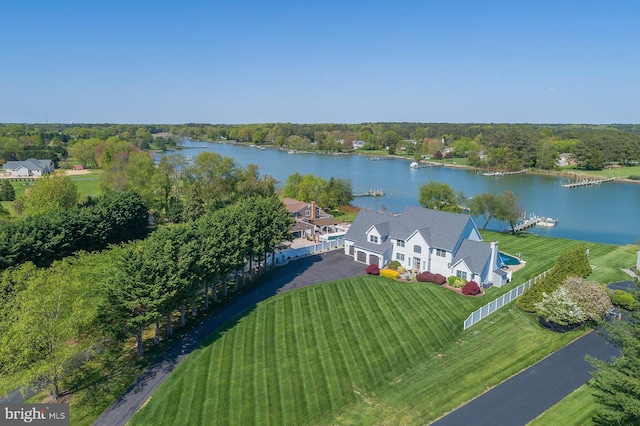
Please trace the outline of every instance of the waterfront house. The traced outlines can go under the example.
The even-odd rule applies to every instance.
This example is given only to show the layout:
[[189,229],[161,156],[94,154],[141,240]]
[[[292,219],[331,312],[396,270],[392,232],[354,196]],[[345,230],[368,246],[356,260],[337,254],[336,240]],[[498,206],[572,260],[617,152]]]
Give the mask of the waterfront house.
[[482,238],[472,218],[468,215],[408,206],[400,215],[391,215],[365,210],[360,211],[345,236],[345,254],[352,256],[355,261],[365,264],[376,264],[381,267],[396,259],[403,267],[417,272],[428,271],[446,276],[456,276],[469,281],[474,280],[485,287],[506,285],[510,280],[510,273],[503,270],[497,242],[485,243]]
[[314,202],[309,203],[289,198],[284,198],[283,201],[287,210],[293,217],[295,221],[291,231],[295,238],[314,238],[316,234],[322,231],[322,228],[337,223],[331,215],[326,213]]
[[357,140],[352,143],[354,149],[360,149],[364,147],[365,143],[365,142],[361,140]]
[[576,161],[574,155],[571,153],[560,153],[557,161],[557,165],[562,167],[567,166],[575,165]]
[[39,160],[34,158],[30,158],[23,161],[8,161],[2,167],[6,174],[8,174],[14,177],[22,177],[41,176],[53,172],[55,167],[51,160]]

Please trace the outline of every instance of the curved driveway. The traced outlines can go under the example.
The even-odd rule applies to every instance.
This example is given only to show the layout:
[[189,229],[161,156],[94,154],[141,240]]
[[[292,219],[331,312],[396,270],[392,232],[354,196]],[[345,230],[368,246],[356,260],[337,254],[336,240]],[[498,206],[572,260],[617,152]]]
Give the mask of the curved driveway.
[[293,261],[279,269],[261,284],[223,307],[209,317],[205,318],[201,324],[190,331],[172,346],[141,374],[141,375],[96,421],[93,425],[108,426],[124,425],[153,393],[183,359],[211,334],[229,320],[277,293],[314,284],[363,274],[366,266],[355,262],[340,249],[319,255],[313,255]]

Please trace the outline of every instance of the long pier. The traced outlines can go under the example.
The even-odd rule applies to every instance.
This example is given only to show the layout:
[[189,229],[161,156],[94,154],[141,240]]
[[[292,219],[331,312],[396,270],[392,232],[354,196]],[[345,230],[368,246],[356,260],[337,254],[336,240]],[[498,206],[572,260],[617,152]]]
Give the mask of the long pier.
[[493,176],[497,177],[511,175],[527,173],[529,171],[525,169],[522,170],[509,172],[496,171],[494,172],[487,172],[481,174],[484,176]]
[[613,177],[612,178],[583,180],[571,183],[566,183],[561,185],[562,187],[567,188],[573,188],[577,187],[590,186],[599,185],[606,182],[614,181],[617,178]]
[[376,197],[380,196],[381,197],[385,195],[384,191],[380,189],[371,189],[363,193],[353,194],[354,197],[362,197],[369,196]]

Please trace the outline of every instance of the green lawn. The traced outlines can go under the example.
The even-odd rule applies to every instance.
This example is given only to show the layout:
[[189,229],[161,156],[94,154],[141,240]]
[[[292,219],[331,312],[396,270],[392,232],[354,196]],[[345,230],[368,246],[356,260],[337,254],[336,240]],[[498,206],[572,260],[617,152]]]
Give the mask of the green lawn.
[[532,426],[560,425],[567,426],[589,426],[594,424],[591,419],[595,412],[595,403],[587,385],[583,385],[537,418],[527,425]]
[[591,176],[601,178],[607,178],[616,177],[627,178],[630,176],[640,176],[640,166],[627,166],[623,167],[618,167],[610,169],[599,170],[591,171],[572,168],[567,167],[562,169],[562,171],[568,174],[572,174],[572,173]]
[[462,322],[478,303],[478,299],[464,297],[441,287],[420,283],[399,283],[376,277],[362,276],[281,294],[262,303],[230,329],[215,336],[180,365],[154,395],[146,406],[132,419],[131,424],[350,424],[395,423],[422,424],[434,419],[527,366],[576,337],[577,333],[555,334],[539,328],[535,319],[510,306],[466,332],[462,332]]

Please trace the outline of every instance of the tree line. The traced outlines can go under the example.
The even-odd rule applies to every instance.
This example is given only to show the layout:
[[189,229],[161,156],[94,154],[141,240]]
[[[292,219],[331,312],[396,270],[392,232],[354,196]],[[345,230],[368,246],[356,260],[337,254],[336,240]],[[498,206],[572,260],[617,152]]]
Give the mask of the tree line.
[[419,158],[424,155],[462,157],[467,158],[470,165],[484,168],[516,170],[533,168],[547,170],[556,168],[559,153],[571,153],[578,168],[596,170],[612,164],[631,165],[640,163],[640,125],[506,124],[444,123],[394,123],[324,124],[263,123],[234,125],[212,124],[158,125],[89,124],[85,125],[41,124],[0,124],[0,156],[5,161],[41,156],[57,161],[71,155],[86,166],[99,167],[103,157],[109,160],[109,147],[102,146],[106,140],[112,144],[124,142],[143,150],[151,148],[162,150],[180,148],[182,138],[213,141],[230,140],[298,150],[330,152],[353,152],[352,142],[359,140],[365,142],[364,149],[385,150],[390,153],[401,153]]
[[53,262],[46,268],[29,261],[4,271],[0,279],[0,292],[4,295],[0,301],[0,372],[7,374],[23,371],[28,381],[46,387],[55,398],[59,397],[60,388],[77,366],[78,360],[105,346],[113,345],[120,346],[131,337],[135,337],[138,355],[145,355],[143,330],[155,325],[155,343],[159,342],[161,322],[165,324],[165,336],[173,334],[173,314],[179,311],[179,323],[184,326],[187,308],[191,307],[192,316],[196,316],[198,307],[209,308],[209,302],[234,295],[255,273],[264,269],[269,257],[282,242],[290,238],[291,217],[278,198],[257,196],[242,200],[235,204],[207,213],[197,220],[184,224],[161,227],[146,238],[115,246],[101,252],[82,252]]

